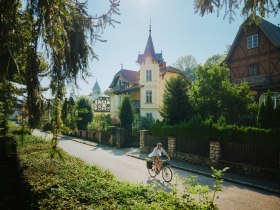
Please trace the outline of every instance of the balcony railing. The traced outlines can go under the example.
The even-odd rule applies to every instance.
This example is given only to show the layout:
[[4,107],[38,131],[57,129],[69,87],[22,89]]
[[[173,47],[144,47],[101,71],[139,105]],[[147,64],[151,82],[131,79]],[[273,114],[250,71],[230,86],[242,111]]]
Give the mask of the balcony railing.
[[258,76],[250,77],[239,79],[237,79],[233,80],[233,83],[239,84],[243,82],[247,82],[250,86],[263,86],[270,85],[271,81],[270,75],[260,75]]

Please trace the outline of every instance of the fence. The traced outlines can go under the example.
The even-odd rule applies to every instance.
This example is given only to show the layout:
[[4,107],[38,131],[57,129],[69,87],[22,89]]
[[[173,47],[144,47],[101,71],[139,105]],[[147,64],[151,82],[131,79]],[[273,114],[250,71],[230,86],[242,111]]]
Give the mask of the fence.
[[151,152],[151,147],[155,147],[157,142],[163,142],[164,148],[168,148],[169,155],[172,159],[176,159],[203,165],[213,165],[220,168],[226,167],[230,167],[230,170],[242,174],[274,180],[280,181],[280,148],[278,147],[273,148],[266,146],[261,146],[254,144],[241,144],[219,141],[179,138],[173,136],[165,137],[154,136],[150,135],[149,131],[144,130],[140,132],[140,151],[146,153]]
[[279,148],[275,148],[265,147],[259,145],[247,144],[225,143],[221,143],[221,155],[220,159],[233,162],[250,164],[258,166],[276,169],[278,169],[279,165],[279,154],[280,150]]
[[157,143],[160,143],[158,142],[162,143],[163,148],[167,151],[168,151],[168,137],[164,137],[158,136],[147,135],[146,137],[145,135],[145,139],[144,142],[145,146],[151,147],[155,148],[153,147],[156,147]]
[[178,138],[177,140],[176,138],[176,151],[184,153],[187,153],[199,155],[205,157],[209,157],[209,153],[210,143],[209,141],[205,141],[191,140],[182,138]]

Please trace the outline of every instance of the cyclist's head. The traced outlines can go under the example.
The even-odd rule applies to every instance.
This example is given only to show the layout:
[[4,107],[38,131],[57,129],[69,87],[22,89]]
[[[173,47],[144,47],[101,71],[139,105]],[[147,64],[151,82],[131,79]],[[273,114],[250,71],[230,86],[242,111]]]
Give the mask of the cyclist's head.
[[157,147],[159,148],[162,147],[162,143],[158,142],[160,143],[157,143]]

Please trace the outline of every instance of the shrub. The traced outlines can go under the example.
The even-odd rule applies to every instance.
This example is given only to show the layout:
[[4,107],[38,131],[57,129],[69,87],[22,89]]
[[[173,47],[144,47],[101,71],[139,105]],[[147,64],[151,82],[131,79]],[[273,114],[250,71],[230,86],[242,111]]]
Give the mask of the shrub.
[[121,105],[120,110],[119,116],[121,123],[121,127],[127,129],[125,130],[131,131],[132,129],[132,125],[134,118],[134,116],[132,104],[130,98],[126,96],[123,100]]
[[42,130],[45,131],[52,131],[52,123],[49,121],[48,121],[44,123],[42,127]]
[[155,120],[153,118],[145,117],[140,117],[139,128],[139,130],[145,130],[143,129],[150,130],[155,123]]
[[253,127],[237,126],[238,125],[213,124],[211,118],[203,121],[200,116],[196,116],[187,122],[172,126],[166,125],[161,123],[157,123],[152,127],[151,131],[153,135],[160,136],[169,136],[169,135],[177,137],[186,137],[190,139],[201,140],[209,140],[213,139],[222,141],[226,141],[238,143],[247,143],[262,144],[267,145],[280,146],[279,135],[280,137],[280,129],[266,129]]

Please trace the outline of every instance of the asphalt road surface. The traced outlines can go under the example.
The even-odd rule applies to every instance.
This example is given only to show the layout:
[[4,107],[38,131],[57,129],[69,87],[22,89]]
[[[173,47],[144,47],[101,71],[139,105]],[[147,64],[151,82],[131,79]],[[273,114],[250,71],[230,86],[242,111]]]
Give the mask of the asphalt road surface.
[[[59,145],[62,149],[70,154],[80,158],[90,164],[97,165],[102,168],[111,171],[118,179],[134,183],[148,183],[146,184],[156,183],[161,188],[167,191],[171,191],[174,184],[178,185],[179,190],[183,190],[182,179],[191,175],[197,176],[200,184],[204,185],[206,184],[211,185],[214,180],[209,177],[188,172],[183,170],[173,169],[173,180],[169,183],[165,183],[160,174],[155,178],[150,178],[147,170],[145,161],[128,156],[128,155],[131,150],[127,149],[118,149],[98,144],[94,146],[90,146],[66,139],[60,139]],[[270,193],[245,186],[228,182],[225,181],[222,186],[222,192],[218,192],[219,198],[216,202],[220,209],[233,210],[256,210],[260,209],[275,210],[280,210],[280,195]],[[35,135],[39,135],[49,138],[45,134],[35,130]]]

